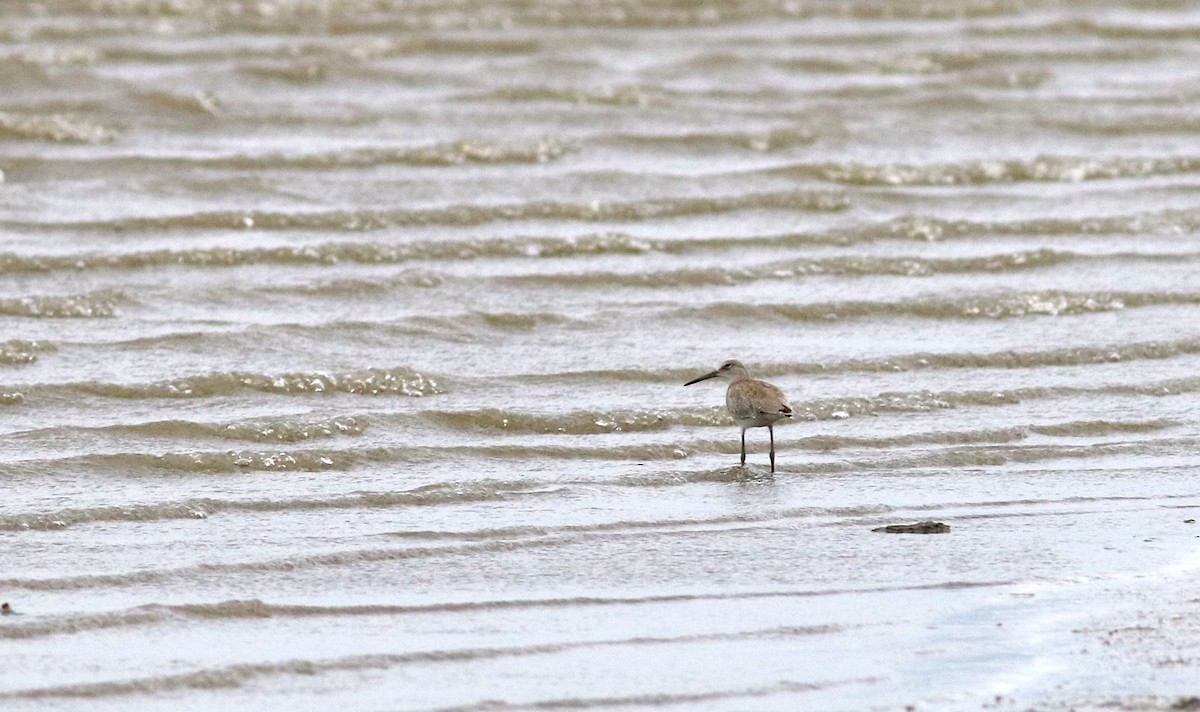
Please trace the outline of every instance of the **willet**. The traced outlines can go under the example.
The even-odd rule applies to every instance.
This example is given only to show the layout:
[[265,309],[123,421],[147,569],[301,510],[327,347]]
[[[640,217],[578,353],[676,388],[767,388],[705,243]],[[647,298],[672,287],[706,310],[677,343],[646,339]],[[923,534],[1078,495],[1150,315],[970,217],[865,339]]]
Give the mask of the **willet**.
[[684,384],[686,386],[713,378],[719,378],[729,384],[726,395],[727,409],[741,428],[741,464],[746,465],[745,431],[752,427],[767,427],[770,434],[770,450],[771,472],[775,472],[775,452],[773,436],[773,424],[779,420],[793,417],[793,411],[781,390],[772,384],[751,378],[746,368],[740,361],[731,359],[723,362],[719,368]]

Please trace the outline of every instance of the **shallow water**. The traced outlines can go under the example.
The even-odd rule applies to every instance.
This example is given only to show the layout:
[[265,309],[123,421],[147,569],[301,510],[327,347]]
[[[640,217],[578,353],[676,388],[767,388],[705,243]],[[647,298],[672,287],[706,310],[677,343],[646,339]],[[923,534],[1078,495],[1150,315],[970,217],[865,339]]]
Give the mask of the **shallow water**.
[[[922,2],[233,2],[12,2],[0,8],[0,515],[0,596],[19,614],[0,618],[0,703],[6,708],[261,710],[782,709],[1166,708],[1197,691],[1200,446],[1200,246],[1200,7],[1192,3]],[[746,468],[717,382],[680,385],[734,356],[787,392],[798,418],[776,429],[779,472],[767,470],[766,432],[751,430]],[[872,529],[924,519],[948,523],[945,535],[889,535]]]

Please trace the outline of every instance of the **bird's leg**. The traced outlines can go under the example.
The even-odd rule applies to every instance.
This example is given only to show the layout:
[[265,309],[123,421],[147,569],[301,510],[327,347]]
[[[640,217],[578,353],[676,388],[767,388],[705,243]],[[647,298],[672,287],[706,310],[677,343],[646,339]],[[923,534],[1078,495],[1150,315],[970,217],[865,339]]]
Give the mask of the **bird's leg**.
[[773,437],[773,426],[768,425],[768,429],[770,436],[770,452],[771,472],[774,473],[775,471],[775,451]]
[[746,460],[746,456],[745,435],[746,430],[744,427],[741,432],[741,465],[745,465]]

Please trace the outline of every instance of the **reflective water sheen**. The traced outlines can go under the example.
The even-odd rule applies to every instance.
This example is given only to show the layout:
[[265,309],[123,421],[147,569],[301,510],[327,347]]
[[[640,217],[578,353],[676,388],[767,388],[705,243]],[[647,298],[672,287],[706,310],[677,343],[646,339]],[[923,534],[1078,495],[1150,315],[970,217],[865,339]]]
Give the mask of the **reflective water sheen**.
[[[0,617],[0,708],[92,710],[632,710],[1167,709],[1198,693],[1200,514],[1200,5],[1190,2],[887,0],[703,1],[60,0],[0,4],[0,597],[16,614]],[[797,418],[775,429],[779,472],[769,475],[765,433],[750,432],[748,468],[718,385],[681,385],[730,357],[786,392]],[[928,520],[949,524],[947,534],[886,534],[875,528]]]

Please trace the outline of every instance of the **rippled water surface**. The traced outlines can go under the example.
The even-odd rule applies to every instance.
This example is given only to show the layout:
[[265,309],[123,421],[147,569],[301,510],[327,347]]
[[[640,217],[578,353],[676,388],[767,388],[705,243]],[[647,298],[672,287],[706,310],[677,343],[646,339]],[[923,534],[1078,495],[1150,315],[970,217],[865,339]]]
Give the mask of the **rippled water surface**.
[[[0,596],[15,614],[0,618],[0,707],[6,709],[405,710],[706,709],[1168,709],[1199,693],[1200,478],[1200,5],[1190,2],[856,0],[775,2],[57,0],[0,4]],[[766,431],[750,430],[747,466],[718,381],[681,387],[732,356],[787,392],[797,417],[775,429],[779,472],[769,473]],[[873,529],[928,519],[950,525],[945,534],[886,534]]]

